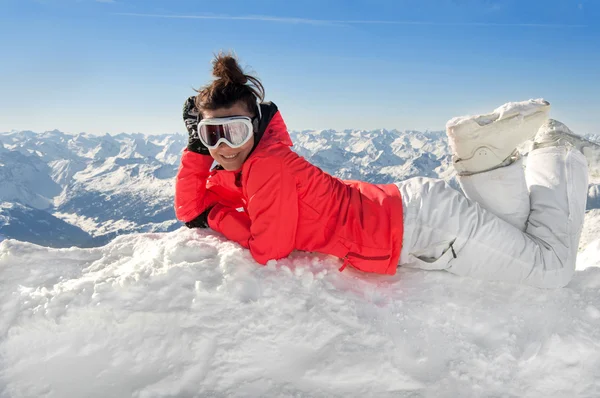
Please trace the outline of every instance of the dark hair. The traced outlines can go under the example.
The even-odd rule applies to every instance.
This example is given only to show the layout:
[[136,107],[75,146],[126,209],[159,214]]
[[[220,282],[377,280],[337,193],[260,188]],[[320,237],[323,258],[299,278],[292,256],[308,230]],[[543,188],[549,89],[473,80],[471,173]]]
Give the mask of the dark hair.
[[244,73],[234,55],[230,53],[218,53],[213,61],[213,74],[215,78],[211,83],[200,90],[196,90],[198,94],[195,99],[196,107],[201,113],[204,110],[213,110],[221,108],[229,108],[239,101],[243,102],[249,111],[256,112],[257,108],[257,101],[263,102],[264,98],[264,88],[258,78]]

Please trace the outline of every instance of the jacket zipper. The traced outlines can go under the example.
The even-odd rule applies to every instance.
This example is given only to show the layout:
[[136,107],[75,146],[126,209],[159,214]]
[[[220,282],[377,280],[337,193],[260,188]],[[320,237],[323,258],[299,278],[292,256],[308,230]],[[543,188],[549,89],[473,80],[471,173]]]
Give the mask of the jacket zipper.
[[344,260],[343,264],[339,269],[340,272],[344,270],[349,263],[350,265],[350,261],[348,257],[350,256],[358,258],[365,260],[369,260],[378,261],[387,260],[391,257],[390,255],[382,256],[364,256],[354,252],[348,252],[342,259]]

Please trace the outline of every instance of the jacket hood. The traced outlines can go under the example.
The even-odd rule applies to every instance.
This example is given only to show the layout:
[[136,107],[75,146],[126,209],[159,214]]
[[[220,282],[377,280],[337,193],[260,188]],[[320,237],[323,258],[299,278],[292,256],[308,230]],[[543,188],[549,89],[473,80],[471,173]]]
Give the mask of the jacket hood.
[[253,151],[260,151],[273,145],[278,143],[288,146],[292,146],[293,144],[284,121],[276,105],[272,102],[260,103],[262,115],[258,130],[255,136],[255,146]]

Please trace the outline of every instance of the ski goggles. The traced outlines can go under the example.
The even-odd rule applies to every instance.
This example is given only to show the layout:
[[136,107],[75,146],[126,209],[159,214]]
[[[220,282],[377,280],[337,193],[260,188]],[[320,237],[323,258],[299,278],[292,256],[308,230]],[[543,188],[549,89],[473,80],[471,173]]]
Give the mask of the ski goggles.
[[239,148],[248,142],[253,135],[253,119],[245,116],[233,116],[235,117],[217,118],[200,120],[198,124],[198,136],[202,143],[209,149],[215,150],[222,142],[233,148]]

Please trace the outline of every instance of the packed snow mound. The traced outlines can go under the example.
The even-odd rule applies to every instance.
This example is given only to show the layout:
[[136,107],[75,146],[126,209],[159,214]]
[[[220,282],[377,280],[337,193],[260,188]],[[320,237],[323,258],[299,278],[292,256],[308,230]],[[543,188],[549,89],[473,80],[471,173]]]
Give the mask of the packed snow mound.
[[367,275],[349,270],[338,273],[339,261],[333,257],[299,252],[263,267],[253,261],[248,251],[209,230],[180,229],[173,232],[122,236],[103,247],[88,249],[51,249],[12,240],[0,242],[0,397],[140,397],[289,397],[293,396],[464,397],[478,396],[597,397],[600,391],[600,240],[591,241],[580,260],[574,279],[565,289],[547,290],[460,278],[449,273],[401,269],[396,276]]

